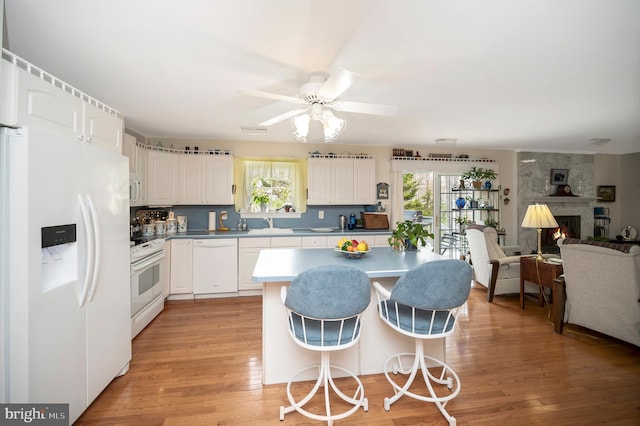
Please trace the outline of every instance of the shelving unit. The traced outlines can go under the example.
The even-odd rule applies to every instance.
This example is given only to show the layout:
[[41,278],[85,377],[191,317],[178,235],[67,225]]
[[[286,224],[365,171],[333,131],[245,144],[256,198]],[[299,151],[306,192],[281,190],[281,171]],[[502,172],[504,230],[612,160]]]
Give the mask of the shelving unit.
[[[466,258],[468,251],[468,247],[464,232],[465,226],[459,224],[460,218],[466,218],[471,223],[477,223],[481,221],[486,225],[490,225],[493,220],[498,228],[501,220],[499,205],[499,199],[500,187],[493,189],[459,188],[453,188],[447,191],[441,192],[441,254],[445,253],[448,249]],[[465,204],[463,208],[459,208],[455,202],[460,198],[465,199]]]
[[601,207],[594,207],[594,237],[604,237],[609,238],[609,226],[611,220],[609,214],[609,208]]

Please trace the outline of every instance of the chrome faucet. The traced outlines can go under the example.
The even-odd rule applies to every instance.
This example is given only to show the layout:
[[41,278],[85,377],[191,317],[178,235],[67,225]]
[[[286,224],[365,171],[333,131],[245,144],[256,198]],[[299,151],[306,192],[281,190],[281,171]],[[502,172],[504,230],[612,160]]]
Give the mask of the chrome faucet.
[[265,217],[264,219],[269,225],[269,229],[273,229],[273,218],[271,217]]

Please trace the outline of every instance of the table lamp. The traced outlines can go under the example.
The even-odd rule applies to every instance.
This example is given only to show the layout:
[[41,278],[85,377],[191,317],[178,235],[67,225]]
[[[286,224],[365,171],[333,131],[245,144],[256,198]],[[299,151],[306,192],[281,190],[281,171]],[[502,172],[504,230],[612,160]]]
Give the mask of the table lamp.
[[542,260],[541,239],[542,228],[556,228],[559,226],[547,205],[541,204],[537,204],[533,205],[529,205],[525,215],[521,226],[528,228],[537,228],[537,238],[538,248],[536,260]]

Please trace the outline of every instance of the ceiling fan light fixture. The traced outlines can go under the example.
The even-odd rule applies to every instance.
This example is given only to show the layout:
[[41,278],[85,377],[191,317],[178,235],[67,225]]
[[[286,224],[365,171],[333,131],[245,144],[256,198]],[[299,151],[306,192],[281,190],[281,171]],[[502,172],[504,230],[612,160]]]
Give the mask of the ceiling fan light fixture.
[[335,141],[342,132],[346,126],[346,120],[337,117],[330,111],[323,111],[321,121],[323,125],[324,134],[325,138],[325,143],[329,143]]
[[307,140],[307,136],[309,131],[309,127],[311,116],[305,113],[296,116],[292,118],[291,122],[293,130],[293,135],[295,139],[301,142],[305,143]]

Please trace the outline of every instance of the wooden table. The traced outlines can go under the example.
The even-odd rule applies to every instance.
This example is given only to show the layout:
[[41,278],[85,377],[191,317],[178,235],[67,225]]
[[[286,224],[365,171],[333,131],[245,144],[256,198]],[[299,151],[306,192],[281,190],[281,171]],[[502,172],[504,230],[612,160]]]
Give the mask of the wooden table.
[[[544,288],[551,289],[554,300],[552,305],[553,311],[554,331],[561,334],[564,309],[564,293],[560,287],[562,284],[555,280],[563,274],[563,269],[562,264],[553,263],[544,260],[540,261],[536,260],[535,256],[522,256],[520,260],[520,300],[521,308],[524,309],[525,305],[525,300],[524,283],[527,281],[540,285]],[[540,306],[544,306],[544,300],[541,288],[539,295]]]

